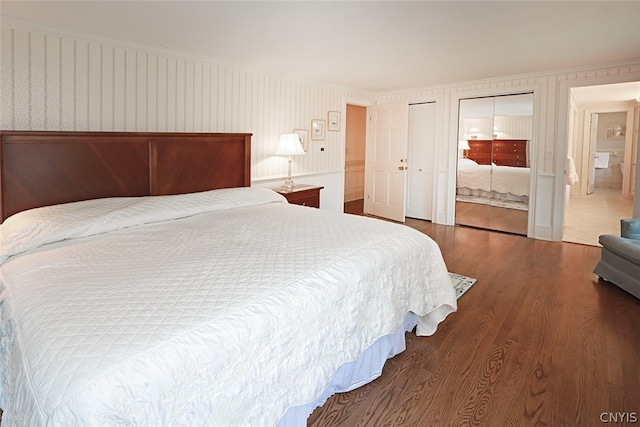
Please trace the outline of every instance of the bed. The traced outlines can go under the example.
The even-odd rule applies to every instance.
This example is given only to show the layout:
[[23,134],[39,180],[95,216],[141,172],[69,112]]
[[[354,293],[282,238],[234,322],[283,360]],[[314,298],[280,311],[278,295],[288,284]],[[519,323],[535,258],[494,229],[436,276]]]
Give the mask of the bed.
[[113,425],[179,425],[274,426],[305,425],[307,417],[333,393],[353,389],[380,376],[385,360],[404,350],[404,333],[415,329],[417,335],[432,335],[440,322],[457,309],[454,291],[438,246],[424,234],[395,223],[288,204],[282,196],[268,189],[250,187],[250,134],[180,134],[56,132],[2,132],[2,142],[0,276],[0,407],[4,410],[2,426]]
[[479,164],[473,160],[466,158],[459,158],[457,176],[457,201],[463,201],[490,204],[496,202],[502,203],[506,207],[528,210],[530,182],[530,168],[524,167],[501,166],[494,164]]
[[494,205],[521,210],[528,210],[530,182],[529,154],[529,141],[525,139],[494,139],[490,140],[468,139],[469,149],[464,151],[464,157],[459,159],[458,164],[456,201]]

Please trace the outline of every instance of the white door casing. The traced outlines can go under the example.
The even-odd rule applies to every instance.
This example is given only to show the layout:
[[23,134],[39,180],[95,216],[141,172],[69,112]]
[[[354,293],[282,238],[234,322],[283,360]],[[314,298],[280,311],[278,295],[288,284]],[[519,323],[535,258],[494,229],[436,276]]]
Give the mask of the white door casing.
[[588,163],[588,173],[586,194],[588,195],[594,193],[595,177],[595,169],[596,147],[597,141],[598,119],[598,114],[593,112],[590,116],[589,150],[588,151],[589,160]]
[[405,192],[407,168],[408,124],[408,103],[396,103],[367,108],[368,126],[366,149],[365,176],[365,188],[364,211],[369,214],[401,222],[405,220]]

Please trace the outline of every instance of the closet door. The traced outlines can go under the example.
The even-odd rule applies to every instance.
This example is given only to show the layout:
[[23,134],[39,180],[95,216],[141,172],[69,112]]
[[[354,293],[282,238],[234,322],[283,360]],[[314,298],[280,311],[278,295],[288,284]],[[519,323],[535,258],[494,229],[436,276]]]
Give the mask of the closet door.
[[528,214],[530,181],[529,154],[532,131],[533,93],[460,100],[459,113],[459,146],[470,147],[459,152],[456,205],[456,223],[466,225],[526,235],[528,227]]
[[413,104],[409,106],[409,144],[407,166],[407,187],[406,216],[426,220],[433,220],[433,192],[435,169],[436,120],[436,103],[429,103]]
[[492,135],[494,111],[494,98],[475,98],[461,100],[459,104],[458,159],[456,205],[456,223],[464,225],[482,228],[491,228],[491,185]]

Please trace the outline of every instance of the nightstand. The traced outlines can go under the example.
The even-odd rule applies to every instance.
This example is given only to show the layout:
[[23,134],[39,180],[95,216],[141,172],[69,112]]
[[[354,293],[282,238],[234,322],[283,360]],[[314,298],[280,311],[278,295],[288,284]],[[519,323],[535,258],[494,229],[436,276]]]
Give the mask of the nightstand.
[[291,190],[281,187],[272,189],[285,197],[289,203],[294,204],[312,207],[319,208],[320,204],[320,191],[324,188],[323,186],[303,185],[295,185]]

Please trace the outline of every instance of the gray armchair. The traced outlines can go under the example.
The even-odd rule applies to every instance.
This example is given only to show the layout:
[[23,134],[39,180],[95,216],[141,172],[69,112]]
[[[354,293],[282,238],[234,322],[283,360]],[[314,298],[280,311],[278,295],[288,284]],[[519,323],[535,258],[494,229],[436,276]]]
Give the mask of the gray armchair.
[[601,235],[598,240],[602,246],[601,259],[594,269],[594,273],[603,279],[614,284],[635,296],[636,298],[640,298],[640,218],[621,220],[621,236],[609,235]]

